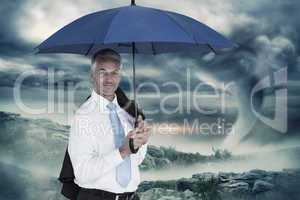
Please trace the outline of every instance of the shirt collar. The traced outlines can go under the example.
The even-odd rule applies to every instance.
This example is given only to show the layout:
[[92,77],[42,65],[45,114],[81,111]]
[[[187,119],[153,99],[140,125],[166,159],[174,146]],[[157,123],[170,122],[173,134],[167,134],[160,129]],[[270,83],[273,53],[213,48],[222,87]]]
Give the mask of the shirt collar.
[[[95,90],[92,90],[92,94],[91,95],[92,99],[96,102],[100,109],[100,111],[106,111],[108,110],[107,105],[112,102],[102,96],[95,92]],[[121,108],[120,107],[118,103],[116,93],[113,100],[112,103],[116,105],[117,109]]]

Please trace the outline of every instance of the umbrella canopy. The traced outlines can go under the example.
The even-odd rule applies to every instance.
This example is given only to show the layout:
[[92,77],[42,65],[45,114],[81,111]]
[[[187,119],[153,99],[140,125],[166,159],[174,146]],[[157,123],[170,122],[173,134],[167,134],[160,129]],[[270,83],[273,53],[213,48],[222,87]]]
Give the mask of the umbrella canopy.
[[[194,19],[184,15],[173,12],[147,7],[137,6],[134,0],[131,0],[131,5],[97,12],[86,15],[76,20],[62,28],[36,47],[37,53],[69,53],[80,54],[89,56],[93,55],[98,51],[105,48],[110,48],[120,53],[132,53],[133,63],[133,88],[134,100],[136,100],[135,61],[135,53],[152,54],[179,52],[190,52],[207,53],[211,51],[215,53],[233,48],[235,44],[214,30]],[[137,114],[137,106],[136,108],[136,116]]]
[[152,8],[135,5],[133,0],[131,5],[97,12],[86,15],[76,20],[62,28],[51,36],[37,47],[37,53],[70,53],[88,55],[92,55],[99,50],[105,48],[110,48],[120,53],[133,53],[133,42],[135,47],[134,49],[135,53],[154,54],[177,52],[195,52],[206,53],[210,51],[216,52],[232,48],[235,44],[223,36],[207,26],[192,18],[173,12]]

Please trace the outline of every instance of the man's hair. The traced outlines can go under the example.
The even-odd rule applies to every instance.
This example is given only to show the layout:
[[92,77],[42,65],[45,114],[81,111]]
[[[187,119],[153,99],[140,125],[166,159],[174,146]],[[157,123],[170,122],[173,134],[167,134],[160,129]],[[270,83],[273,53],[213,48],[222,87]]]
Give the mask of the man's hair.
[[94,64],[96,61],[96,59],[100,59],[102,62],[111,61],[118,63],[120,66],[121,62],[121,58],[120,54],[115,51],[112,49],[107,48],[105,49],[100,50],[93,55],[91,59],[91,70],[94,71]]

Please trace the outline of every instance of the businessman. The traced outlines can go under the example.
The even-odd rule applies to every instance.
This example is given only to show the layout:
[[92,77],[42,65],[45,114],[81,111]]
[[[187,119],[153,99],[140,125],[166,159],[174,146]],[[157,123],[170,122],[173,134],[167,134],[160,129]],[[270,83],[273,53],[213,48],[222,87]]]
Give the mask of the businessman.
[[[80,187],[77,200],[139,200],[136,190],[140,182],[140,175],[138,166],[142,163],[146,154],[148,141],[150,134],[150,127],[140,115],[137,126],[134,125],[134,117],[126,111],[126,105],[120,105],[117,92],[121,78],[121,56],[116,52],[110,49],[105,49],[98,52],[92,57],[91,64],[90,76],[93,88],[90,98],[79,107],[72,120],[68,145],[68,151],[74,172],[75,177],[74,182]],[[132,144],[128,141],[132,138]]]

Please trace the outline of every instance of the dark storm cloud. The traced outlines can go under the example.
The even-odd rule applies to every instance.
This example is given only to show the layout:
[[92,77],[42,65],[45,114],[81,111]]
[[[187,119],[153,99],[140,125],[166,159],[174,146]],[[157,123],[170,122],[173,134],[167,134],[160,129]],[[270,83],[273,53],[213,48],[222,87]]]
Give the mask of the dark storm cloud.
[[[295,84],[288,84],[288,130],[289,134],[299,134],[298,131],[299,127],[296,122],[300,120],[299,108],[300,104],[295,100],[300,98],[300,87],[299,80],[300,76],[299,63],[299,55],[300,37],[299,33],[300,29],[300,25],[297,20],[300,16],[299,10],[300,2],[298,1],[273,1],[264,6],[260,6],[250,12],[249,10],[248,14],[253,16],[258,22],[251,25],[250,27],[237,29],[233,32],[232,37],[234,40],[239,42],[240,46],[239,52],[248,52],[248,57],[243,56],[236,60],[247,60],[251,70],[257,68],[272,68],[271,71],[275,71],[279,68],[288,67],[288,82],[295,82]],[[235,66],[244,67],[248,67],[243,62]],[[261,74],[261,78],[269,74],[268,70]],[[268,142],[273,141],[268,137]],[[253,132],[254,132],[260,128],[256,128]],[[269,135],[274,136],[274,133]],[[262,138],[258,137],[259,139],[264,140]]]
[[[79,82],[88,80],[88,72],[90,67],[86,60],[80,57],[72,55],[63,56],[59,55],[23,55],[25,56],[14,57],[16,58],[10,57],[0,58],[0,86],[8,86],[12,87],[16,84],[16,80],[21,78],[23,75],[26,76],[22,82],[22,86],[34,87],[42,87],[47,88],[52,82],[47,78],[53,74],[55,79],[54,81],[55,85],[66,85],[71,83],[74,85]],[[24,75],[25,73],[28,75]]]
[[[17,32],[16,23],[19,16],[19,12],[23,5],[26,1],[18,0],[2,0],[1,2],[0,11],[1,15],[0,22],[0,56],[7,56],[11,57],[21,55],[28,52],[33,46],[33,44],[31,44],[24,40],[20,38]],[[29,26],[26,28],[30,28]]]
[[[297,9],[300,3],[296,1],[253,1],[249,2],[237,4],[233,6],[233,14],[242,13],[252,19],[241,24],[240,23],[233,26],[228,37],[239,44],[239,48],[229,53],[206,59],[196,53],[194,54],[171,54],[151,56],[141,55],[136,55],[136,62],[137,68],[142,69],[137,78],[138,83],[149,81],[153,82],[160,86],[165,82],[175,80],[183,86],[186,84],[186,78],[184,74],[186,72],[186,68],[190,68],[193,75],[197,72],[205,74],[209,73],[218,80],[226,82],[235,81],[247,81],[249,89],[262,77],[269,73],[266,66],[270,66],[275,70],[286,65],[289,71],[289,79],[296,80],[299,78],[300,69],[299,64],[299,34],[300,26],[297,22],[299,15]],[[48,70],[46,69],[60,70],[64,72],[62,79],[66,83],[71,81],[78,82],[88,80],[89,62],[87,58],[81,57],[66,56],[50,55],[37,55],[27,57],[23,56],[24,63],[29,63],[35,68],[39,70]],[[22,2],[12,1],[4,1],[1,7],[10,23],[6,20],[2,18],[0,22],[6,29],[1,32],[2,52],[6,52],[6,56],[11,55],[15,55],[23,50],[31,51],[31,47],[17,35],[15,25],[18,16],[17,12],[22,6]],[[3,71],[1,76],[3,79],[0,85],[12,85],[18,72],[11,72]],[[43,86],[46,82],[47,77],[41,74],[36,74],[36,78],[30,78],[27,82],[30,86],[39,85],[30,83],[31,79],[40,80]],[[148,67],[159,71],[160,75],[154,75],[149,77],[149,73],[143,73]],[[125,90],[129,91],[129,78],[121,83]],[[131,68],[131,56],[128,55],[123,58],[129,64],[125,67]],[[194,77],[191,77],[191,85],[195,85],[202,81]],[[12,47],[17,45],[9,51],[4,43],[8,44]],[[298,90],[293,90],[292,95],[298,95]],[[86,59],[86,63],[81,61]],[[170,91],[170,87],[165,90]],[[257,98],[262,99],[259,95]]]
[[[203,66],[203,70],[214,75],[215,78],[224,81],[236,81],[243,90],[238,95],[250,95],[251,90],[260,80],[281,68],[288,67],[288,81],[294,81],[296,84],[288,84],[288,99],[293,99],[288,101],[288,132],[293,133],[297,132],[298,128],[296,121],[299,121],[300,115],[296,107],[300,106],[295,100],[300,98],[299,81],[300,76],[299,63],[299,44],[300,34],[299,36],[300,25],[297,21],[300,15],[298,10],[300,5],[298,1],[269,1],[265,3],[256,2],[258,4],[252,7],[242,7],[241,11],[252,18],[248,23],[239,26],[235,26],[229,37],[240,46],[235,50],[226,54],[216,56],[211,59],[206,60],[196,54],[192,55],[186,55],[182,54],[183,58],[192,59],[199,66]],[[266,94],[264,90],[254,97],[257,105],[261,105]],[[279,139],[274,137],[270,137],[268,142]],[[252,130],[249,134],[254,136]]]

